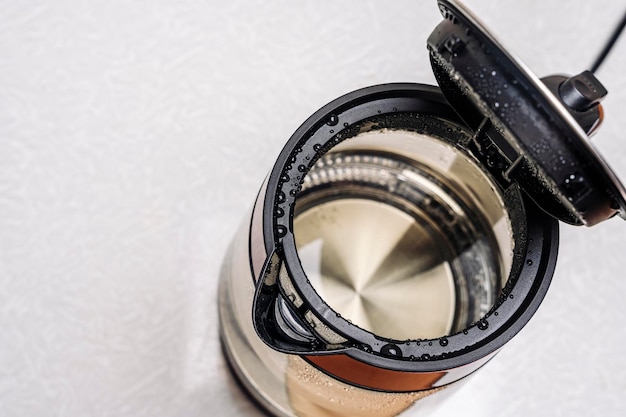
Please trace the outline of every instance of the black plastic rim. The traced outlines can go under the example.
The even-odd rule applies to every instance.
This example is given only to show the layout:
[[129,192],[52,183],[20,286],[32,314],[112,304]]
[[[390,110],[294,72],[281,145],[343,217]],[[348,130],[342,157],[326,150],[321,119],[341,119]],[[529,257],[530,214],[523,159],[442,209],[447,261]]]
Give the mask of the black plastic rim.
[[[293,221],[295,201],[305,175],[316,160],[333,146],[350,136],[350,128],[372,118],[397,114],[424,114],[462,125],[458,117],[448,104],[438,88],[419,84],[389,84],[366,88],[350,93],[326,105],[312,116],[295,132],[281,152],[269,177],[263,210],[263,229],[266,252],[271,255],[278,253],[305,305],[298,309],[291,305],[296,316],[308,308],[328,327],[349,341],[338,349],[324,350],[318,346],[302,347],[292,351],[283,344],[265,341],[278,351],[308,355],[333,354],[342,353],[367,364],[386,369],[410,372],[433,372],[455,368],[475,362],[498,350],[528,322],[539,306],[549,286],[555,267],[558,244],[558,222],[539,209],[531,200],[520,194],[525,210],[510,213],[512,221],[524,223],[523,232],[516,237],[515,261],[512,274],[502,296],[493,309],[482,319],[462,332],[437,339],[397,341],[379,337],[352,324],[335,313],[318,295],[308,281],[298,257],[293,231]],[[259,325],[260,297],[263,279],[259,279],[255,304],[255,327],[260,335],[263,331]],[[519,190],[514,184],[509,190]]]

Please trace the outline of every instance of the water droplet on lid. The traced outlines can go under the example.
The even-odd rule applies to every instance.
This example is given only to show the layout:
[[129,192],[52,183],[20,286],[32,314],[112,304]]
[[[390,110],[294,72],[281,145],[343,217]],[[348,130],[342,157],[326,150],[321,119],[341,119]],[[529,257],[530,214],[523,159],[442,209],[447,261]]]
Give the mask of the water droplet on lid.
[[331,114],[328,119],[326,123],[327,125],[331,126],[335,126],[339,121],[339,119],[337,115],[333,114]]
[[275,207],[274,212],[274,213],[276,217],[280,217],[284,216],[284,211],[283,209],[279,207]]
[[287,173],[283,173],[280,178],[282,182],[288,182],[290,179],[289,175]]
[[308,169],[307,168],[306,166],[301,164],[301,165],[298,166],[298,171],[303,172],[304,172]]
[[481,330],[486,330],[489,326],[489,324],[487,320],[483,319],[478,322],[477,327]]
[[442,346],[447,346],[449,342],[447,338],[444,337],[439,340],[439,344]]
[[533,264],[533,261],[529,259],[526,261],[527,266],[528,265],[529,266]]
[[286,227],[282,225],[278,225],[276,231],[278,237],[283,237],[285,236],[287,232],[287,228]]
[[333,128],[332,130],[331,128],[330,133],[333,134],[334,132]]
[[468,330],[466,329],[464,329],[463,332],[463,334],[467,335],[468,334]]
[[348,127],[349,125],[349,123],[348,122],[344,122],[343,125],[344,127]]
[[313,149],[314,151],[318,151],[323,147],[319,144],[315,144],[313,145]]
[[278,203],[283,203],[285,201],[286,197],[284,192],[280,191],[277,195],[277,199]]

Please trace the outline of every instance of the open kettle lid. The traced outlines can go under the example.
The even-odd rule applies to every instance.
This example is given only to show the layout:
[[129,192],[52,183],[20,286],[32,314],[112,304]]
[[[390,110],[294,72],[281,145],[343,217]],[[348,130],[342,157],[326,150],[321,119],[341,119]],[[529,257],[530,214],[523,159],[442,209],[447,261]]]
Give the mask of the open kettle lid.
[[463,120],[476,132],[471,148],[476,157],[495,175],[505,182],[518,184],[549,214],[567,223],[591,226],[619,214],[626,220],[626,188],[590,142],[589,137],[601,122],[603,113],[600,101],[608,92],[589,70],[573,77],[553,76],[540,80],[518,59],[508,52],[472,13],[459,2],[452,0],[439,0],[438,4],[444,19],[430,35],[427,42],[434,74],[447,100]]

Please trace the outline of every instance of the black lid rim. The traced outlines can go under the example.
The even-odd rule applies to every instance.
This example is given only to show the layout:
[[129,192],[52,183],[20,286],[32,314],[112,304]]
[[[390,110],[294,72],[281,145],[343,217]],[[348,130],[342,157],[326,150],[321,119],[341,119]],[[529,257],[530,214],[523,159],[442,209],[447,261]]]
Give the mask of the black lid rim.
[[[552,94],[548,88],[525,64],[512,54],[494,37],[480,20],[460,2],[453,0],[439,0],[438,3],[443,16],[454,21],[458,20],[471,31],[473,36],[477,35],[491,50],[496,51],[499,57],[514,69],[517,74],[524,78],[524,82],[534,89],[540,98],[541,104],[548,108],[562,123],[569,138],[575,141],[575,145],[584,156],[586,161],[595,169],[609,193],[615,201],[619,215],[626,220],[626,189],[614,172],[603,158],[589,141],[587,135],[560,101]],[[563,195],[557,195],[563,204],[577,216],[581,218],[581,223],[586,223],[585,219],[580,216],[579,210],[572,205]],[[454,108],[463,116],[464,109]],[[518,142],[524,141],[517,138]]]

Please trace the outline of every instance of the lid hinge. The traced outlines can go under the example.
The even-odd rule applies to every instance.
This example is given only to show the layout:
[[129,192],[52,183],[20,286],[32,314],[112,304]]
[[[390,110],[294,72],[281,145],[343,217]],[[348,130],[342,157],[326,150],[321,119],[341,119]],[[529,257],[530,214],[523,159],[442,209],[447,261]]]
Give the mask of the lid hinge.
[[485,165],[489,172],[493,175],[501,182],[508,184],[515,180],[525,165],[523,156],[512,147],[496,129],[494,125],[489,118],[484,118],[476,130],[468,146],[469,150],[473,153],[475,157]]

